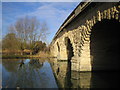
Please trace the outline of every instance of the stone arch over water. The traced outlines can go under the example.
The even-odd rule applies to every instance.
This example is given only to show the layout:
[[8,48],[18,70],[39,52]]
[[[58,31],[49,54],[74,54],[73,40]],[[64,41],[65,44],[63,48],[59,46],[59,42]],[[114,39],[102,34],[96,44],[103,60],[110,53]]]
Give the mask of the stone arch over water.
[[99,70],[118,70],[119,68],[120,61],[119,59],[120,57],[119,52],[120,46],[119,48],[120,39],[119,39],[120,37],[118,31],[119,29],[120,31],[120,24],[118,20],[113,19],[109,20],[105,19],[100,22],[97,22],[92,28],[90,38],[90,49],[91,61],[92,71]]
[[[108,4],[104,3],[92,3],[87,9],[77,15],[74,19],[71,19],[72,21],[66,25],[66,22],[65,25],[61,26],[59,31],[56,35],[51,45],[51,47],[53,46],[59,41],[61,49],[60,55],[60,59],[63,60],[71,59],[72,57],[72,70],[79,71],[86,71],[99,70],[103,68],[104,68],[105,64],[107,66],[106,69],[110,69],[110,66],[115,65],[114,69],[117,69],[116,61],[118,61],[119,64],[118,58],[120,57],[116,54],[118,54],[119,44],[118,30],[119,30],[120,26],[119,23],[120,25],[120,7],[119,3],[107,3],[110,5],[106,6]],[[102,51],[100,55],[99,52],[96,54],[94,54],[94,50],[95,52],[99,49],[96,48],[102,48],[102,45],[104,45],[102,50],[104,50],[104,48],[108,49],[109,50],[106,50],[102,53]],[[107,65],[108,58],[110,58],[111,56],[111,59],[115,58],[116,60],[115,60],[110,63],[114,62],[114,64]],[[95,38],[93,37],[98,38],[97,36],[99,36],[100,33],[97,32],[99,32],[98,28],[101,28],[101,35],[100,35],[102,39],[101,40],[100,42],[99,39],[93,39]],[[106,56],[108,56],[106,63],[102,58]],[[65,45],[64,42],[64,40],[68,42],[69,42],[69,45]],[[99,59],[100,63],[100,65],[98,65],[99,63],[97,63],[96,59]],[[54,56],[56,56],[56,50],[54,50]],[[70,52],[72,54],[66,54],[70,51],[74,51],[72,52],[74,53]],[[110,43],[104,44],[108,41],[113,43]],[[97,45],[98,40],[100,44],[101,43],[100,45]],[[104,53],[108,53],[112,55],[105,54],[107,55],[103,54]],[[97,57],[101,57],[102,60],[101,60]],[[71,49],[65,49],[68,48],[71,47]],[[69,21],[70,18],[66,19]],[[75,14],[73,13],[73,18]],[[94,46],[94,41],[96,44]],[[103,66],[104,67],[99,67],[99,66]],[[116,27],[119,29],[115,29]],[[105,33],[107,37],[105,37]],[[106,28],[109,27],[109,29]],[[110,49],[109,49],[107,48],[112,48]],[[105,39],[108,38],[110,39]],[[113,48],[110,47],[115,47]],[[70,17],[72,18],[72,16]],[[95,34],[99,34],[97,35]],[[66,37],[66,40],[65,39]],[[115,44],[116,43],[118,44]],[[113,53],[112,52],[113,50]],[[113,58],[112,56],[113,55]]]

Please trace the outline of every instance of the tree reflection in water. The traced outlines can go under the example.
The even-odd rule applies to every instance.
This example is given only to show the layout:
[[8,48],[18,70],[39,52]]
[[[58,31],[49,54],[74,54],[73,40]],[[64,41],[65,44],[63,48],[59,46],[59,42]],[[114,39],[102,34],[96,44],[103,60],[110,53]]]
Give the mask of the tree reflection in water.
[[22,67],[19,67],[18,76],[19,74],[18,78],[19,77],[17,82],[17,86],[20,87],[30,87],[28,86],[35,87],[33,86],[34,80],[40,79],[40,75],[39,70],[43,65],[43,63],[40,63],[39,60],[33,59],[28,62],[29,63],[24,64],[23,61],[21,61]]
[[[23,88],[27,87],[31,88],[29,87],[34,87],[34,84],[35,80],[41,79],[39,71],[42,66],[43,66],[43,62],[39,62],[39,60],[34,59],[28,61],[30,62],[25,63],[25,60],[9,60],[5,59],[4,61],[3,59],[3,65],[5,69],[6,70],[11,73],[8,74],[8,80],[5,79],[4,74],[3,76],[3,80],[7,81],[5,82],[3,82],[3,88],[4,86],[7,87],[12,87],[16,86],[14,87],[19,87]],[[14,83],[13,81],[14,79]]]

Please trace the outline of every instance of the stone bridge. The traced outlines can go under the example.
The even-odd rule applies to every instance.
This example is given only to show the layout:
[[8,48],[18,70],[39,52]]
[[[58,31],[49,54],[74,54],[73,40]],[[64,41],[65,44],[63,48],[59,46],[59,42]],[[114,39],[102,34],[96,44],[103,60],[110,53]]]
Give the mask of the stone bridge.
[[59,60],[61,60],[71,62],[71,70],[80,71],[87,71],[106,70],[117,70],[119,69],[120,59],[120,54],[119,56],[120,50],[119,52],[120,46],[120,32],[119,34],[120,26],[120,3],[118,2],[81,2],[75,9],[68,17],[61,26],[55,35],[50,45],[50,51],[53,56]]

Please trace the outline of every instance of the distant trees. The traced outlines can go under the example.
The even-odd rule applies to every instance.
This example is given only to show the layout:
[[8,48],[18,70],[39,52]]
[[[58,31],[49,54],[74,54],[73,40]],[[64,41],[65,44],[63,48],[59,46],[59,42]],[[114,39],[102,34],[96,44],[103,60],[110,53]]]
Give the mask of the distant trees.
[[7,34],[3,40],[3,48],[6,49],[4,48],[15,50],[13,49],[18,49],[22,50],[27,49],[34,50],[35,53],[36,51],[36,53],[40,50],[44,50],[42,49],[46,48],[46,43],[41,42],[44,41],[45,41],[48,34],[49,34],[47,25],[44,21],[44,23],[40,22],[35,18],[37,17],[30,17],[26,16],[22,18],[19,18],[15,23],[15,24],[9,26],[9,28],[8,28],[10,33]]
[[29,43],[31,49],[33,49],[35,44],[34,42],[36,41],[45,40],[47,35],[48,35],[48,28],[46,23],[44,22],[45,23],[41,23],[35,18],[37,17],[31,17],[25,16],[25,17],[18,19],[14,25],[12,25],[9,27],[10,31],[14,31],[18,37],[19,39],[20,37],[21,43],[21,49],[25,49],[26,47],[26,43]]
[[14,33],[10,33],[6,35],[3,39],[2,43],[2,47],[3,51],[5,49],[11,50],[9,51],[16,50],[20,49],[19,44],[20,44],[19,40]]
[[33,49],[34,53],[38,53],[40,51],[45,51],[46,47],[47,49],[46,43],[45,43],[41,41],[36,41]]
[[2,49],[2,41],[0,39],[0,53]]

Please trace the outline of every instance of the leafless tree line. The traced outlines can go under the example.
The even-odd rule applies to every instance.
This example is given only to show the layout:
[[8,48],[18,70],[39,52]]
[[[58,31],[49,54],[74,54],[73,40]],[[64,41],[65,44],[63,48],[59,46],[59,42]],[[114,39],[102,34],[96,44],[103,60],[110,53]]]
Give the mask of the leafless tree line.
[[37,46],[35,45],[36,43],[34,42],[38,41],[36,42],[40,41],[44,41],[45,42],[47,38],[47,37],[49,34],[49,30],[47,25],[46,22],[40,22],[36,17],[31,17],[27,16],[20,18],[13,24],[12,24],[8,27],[9,33],[14,33],[19,40],[20,42],[19,46],[20,44],[21,49],[24,49],[28,46],[25,46],[29,44],[29,46],[31,49],[35,47],[33,46]]

